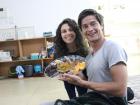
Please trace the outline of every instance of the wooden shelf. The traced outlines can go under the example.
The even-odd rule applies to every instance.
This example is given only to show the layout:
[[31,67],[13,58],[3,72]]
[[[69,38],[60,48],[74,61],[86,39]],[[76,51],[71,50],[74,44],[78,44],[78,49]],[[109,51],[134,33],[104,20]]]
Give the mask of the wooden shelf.
[[[4,41],[0,41],[0,50],[9,51],[10,51],[11,55],[16,58],[20,57],[20,58],[24,57],[28,57],[31,56],[31,53],[41,53],[39,52],[43,49],[41,48],[47,47],[48,40],[50,43],[50,41],[53,42],[53,37],[42,37],[40,38],[34,38],[28,39],[12,40]],[[54,59],[52,58],[44,58],[46,59],[41,59],[31,60],[33,59],[21,60],[5,61],[0,61],[0,75],[8,76],[10,74],[8,74],[11,67],[19,65],[33,65],[40,64],[42,68],[43,71],[44,67],[44,64],[47,62],[48,63],[52,61]]]
[[24,60],[19,60],[7,61],[0,61],[0,63],[8,63],[21,62],[28,62],[41,61],[48,62],[53,60],[53,58],[46,58],[42,59],[38,59],[34,60],[30,59]]

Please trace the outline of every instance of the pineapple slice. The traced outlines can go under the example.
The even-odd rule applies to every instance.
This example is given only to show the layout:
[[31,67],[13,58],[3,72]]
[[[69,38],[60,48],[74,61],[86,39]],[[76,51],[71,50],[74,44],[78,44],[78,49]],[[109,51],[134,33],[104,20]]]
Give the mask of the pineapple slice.
[[79,63],[79,69],[81,70],[85,69],[85,65],[86,65],[84,61],[83,61]]

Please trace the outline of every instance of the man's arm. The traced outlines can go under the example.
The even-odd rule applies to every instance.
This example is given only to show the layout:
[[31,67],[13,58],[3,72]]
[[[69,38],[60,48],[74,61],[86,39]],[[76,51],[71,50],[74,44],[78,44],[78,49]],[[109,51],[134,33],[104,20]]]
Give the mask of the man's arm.
[[81,84],[82,85],[85,87],[90,88],[90,89],[99,91],[104,92],[111,95],[118,96],[124,96],[126,91],[127,83],[127,73],[126,66],[123,64],[118,64],[113,66],[112,66],[110,71],[111,73],[112,78],[112,82],[108,82],[100,83],[94,82],[82,81]]
[[74,84],[78,85],[94,90],[101,91],[101,92],[115,96],[124,96],[126,91],[127,83],[127,72],[126,65],[123,63],[119,63],[111,67],[111,70],[110,70],[112,78],[112,82],[106,82],[100,83],[88,81],[83,80],[77,76],[74,75],[64,74],[62,79],[61,77],[61,80],[64,80]]

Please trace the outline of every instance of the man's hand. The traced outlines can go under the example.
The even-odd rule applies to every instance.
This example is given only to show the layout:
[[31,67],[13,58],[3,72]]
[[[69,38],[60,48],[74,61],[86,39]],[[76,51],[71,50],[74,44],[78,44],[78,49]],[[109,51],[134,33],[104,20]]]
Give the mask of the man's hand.
[[82,80],[79,76],[69,73],[63,73],[65,74],[61,74],[58,79],[61,80],[66,81],[72,84],[79,85],[81,85]]

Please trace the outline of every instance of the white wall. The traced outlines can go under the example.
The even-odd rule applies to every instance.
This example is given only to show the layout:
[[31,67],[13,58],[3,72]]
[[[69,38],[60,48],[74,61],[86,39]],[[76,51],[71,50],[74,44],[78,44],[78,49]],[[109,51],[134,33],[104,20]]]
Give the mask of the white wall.
[[84,9],[87,8],[94,8],[90,1],[91,0],[0,0],[0,8],[6,8],[8,12],[8,15],[13,18],[13,24],[19,27],[34,26],[36,35],[42,35],[43,32],[48,31],[52,31],[54,35],[57,27],[57,26],[63,19],[68,17],[71,18],[75,19],[77,21],[78,14]]
[[[127,20],[130,21],[130,20],[135,21],[133,20],[140,22],[140,16],[137,12],[140,8],[139,3],[138,5],[138,0],[0,0],[0,8],[5,8],[11,18],[11,23],[13,26],[16,25],[18,27],[34,26],[36,35],[40,36],[41,34],[42,36],[43,32],[50,31],[52,31],[55,36],[55,32],[58,25],[63,19],[68,17],[71,18],[75,19],[77,22],[77,18],[79,14],[83,9],[88,8],[96,8],[98,4],[99,5],[104,5],[105,7],[102,12],[103,16],[104,15],[106,24],[105,25],[106,32],[107,34],[110,33],[112,34],[113,32],[116,33],[115,29],[113,31],[112,27],[113,26],[112,21],[110,23],[106,21],[113,19],[113,23],[123,21],[123,22]],[[113,9],[116,6],[118,6],[118,4],[125,4],[126,9],[124,11],[120,11]]]

